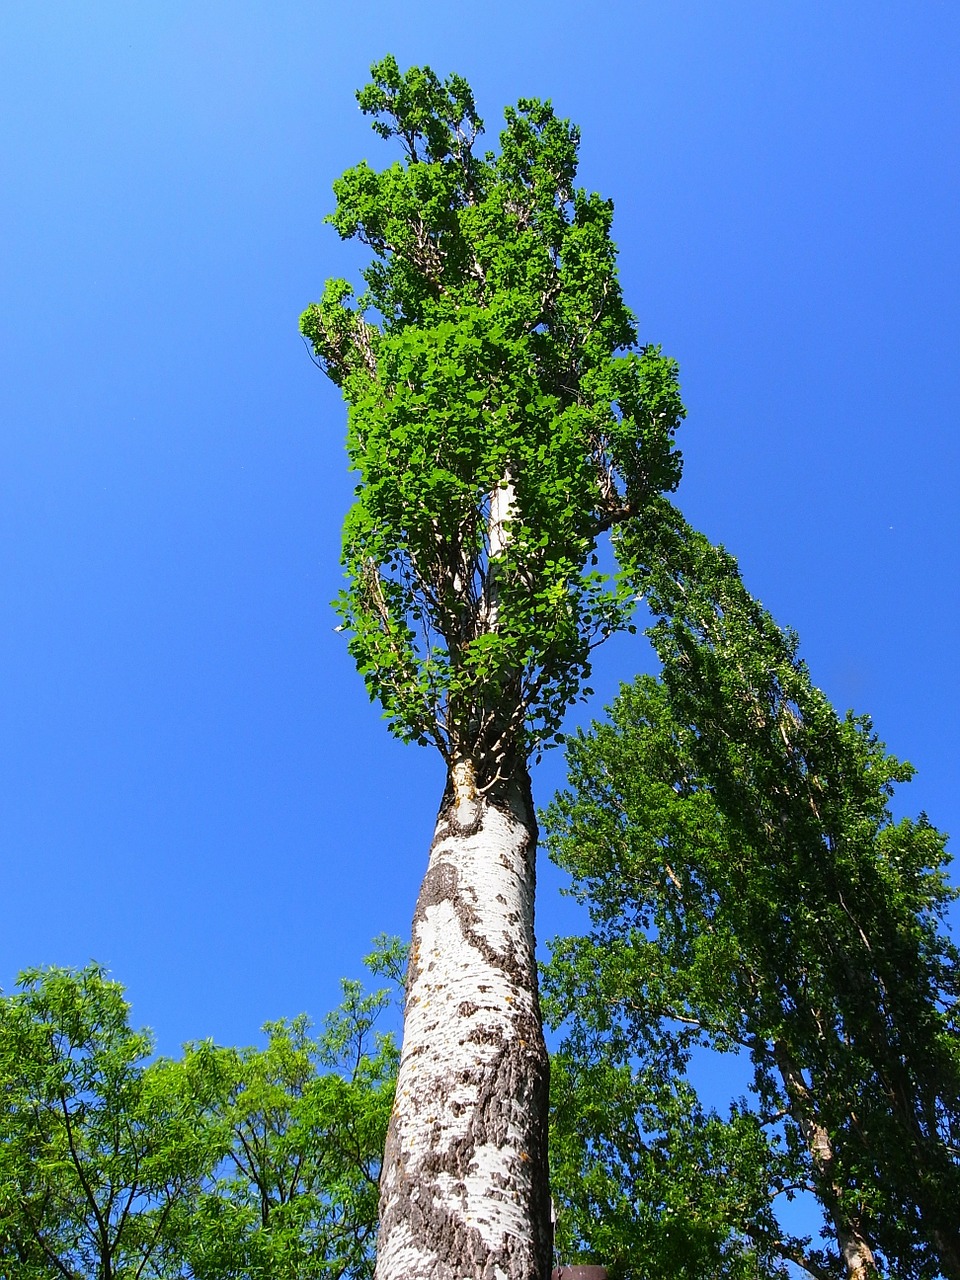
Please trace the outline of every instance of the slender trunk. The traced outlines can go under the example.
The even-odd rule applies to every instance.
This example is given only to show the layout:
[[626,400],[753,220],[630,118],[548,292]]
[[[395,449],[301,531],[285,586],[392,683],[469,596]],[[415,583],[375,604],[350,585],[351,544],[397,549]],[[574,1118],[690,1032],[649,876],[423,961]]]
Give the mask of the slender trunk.
[[548,1059],[541,1029],[533,930],[536,828],[526,767],[516,766],[511,780],[478,795],[472,761],[462,760],[452,768],[414,917],[402,1055],[381,1180],[380,1227],[376,1280],[543,1280],[549,1274],[551,1246],[547,1154]]
[[783,1044],[778,1042],[774,1046],[774,1053],[793,1115],[801,1130],[810,1154],[817,1195],[832,1220],[837,1242],[849,1280],[876,1280],[878,1273],[875,1257],[857,1221],[843,1208],[842,1197],[832,1140],[828,1131],[818,1118],[816,1104],[800,1070]]

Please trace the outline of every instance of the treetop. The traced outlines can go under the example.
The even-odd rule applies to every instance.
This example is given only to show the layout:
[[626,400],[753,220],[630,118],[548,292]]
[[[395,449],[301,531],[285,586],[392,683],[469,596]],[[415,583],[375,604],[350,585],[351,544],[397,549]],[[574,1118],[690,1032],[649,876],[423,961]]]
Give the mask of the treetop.
[[318,362],[348,401],[348,459],[361,478],[345,524],[343,562],[350,582],[339,603],[357,665],[400,737],[437,745],[446,757],[547,742],[588,676],[592,646],[629,623],[633,591],[595,571],[597,537],[641,521],[652,497],[677,485],[681,462],[672,437],[683,416],[675,364],[653,346],[641,346],[617,278],[612,203],[577,186],[579,131],[545,102],[526,98],[506,110],[498,152],[474,150],[483,128],[469,85],[457,75],[441,81],[429,67],[402,71],[386,57],[357,97],[381,138],[400,142],[402,157],[380,172],[363,161],[335,182],[336,207],[328,219],[343,239],[357,239],[372,251],[360,294],[344,279],[329,280],[320,301],[307,308],[300,323]]

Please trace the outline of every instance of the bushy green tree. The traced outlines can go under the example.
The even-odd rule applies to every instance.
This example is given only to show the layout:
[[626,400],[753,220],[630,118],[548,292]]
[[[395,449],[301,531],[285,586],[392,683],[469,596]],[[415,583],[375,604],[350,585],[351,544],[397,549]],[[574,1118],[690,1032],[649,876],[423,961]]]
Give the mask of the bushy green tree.
[[306,1280],[364,1280],[372,1274],[377,1218],[377,1184],[398,1058],[392,1035],[375,1028],[394,998],[404,950],[396,940],[381,938],[367,964],[390,985],[368,994],[357,981],[343,982],[343,1001],[312,1037],[306,1017],[266,1024],[266,1047],[236,1050],[205,1043],[190,1045],[180,1060],[153,1059],[150,1033],[131,1030],[123,989],[99,968],[34,970],[21,975],[20,991],[0,999],[0,1277],[11,1280]]
[[[644,584],[656,621],[651,633],[663,666],[662,683],[645,678],[621,692],[608,722],[570,744],[571,787],[548,815],[550,851],[573,875],[594,919],[591,938],[557,949],[550,980],[560,1013],[572,1017],[571,1060],[593,1071],[594,1058],[640,1082],[662,1061],[682,1061],[693,1044],[743,1050],[753,1063],[753,1101],[734,1104],[730,1134],[752,1119],[758,1144],[755,1208],[721,1213],[716,1240],[738,1255],[765,1258],[766,1275],[799,1255],[811,1275],[926,1277],[960,1275],[960,1039],[957,1022],[958,958],[942,924],[952,894],[945,881],[944,837],[924,819],[894,821],[890,795],[913,771],[887,753],[865,717],[837,716],[797,655],[797,637],[780,629],[743,586],[734,561],[665,508],[660,537],[649,549]],[[785,1235],[771,1210],[778,1193],[808,1185],[822,1206],[832,1248],[817,1250]],[[714,1183],[713,1201],[721,1206],[730,1184],[724,1166],[694,1141],[673,1175],[682,1180],[692,1165]],[[668,1109],[655,1102],[653,1121],[642,1121],[644,1152],[657,1148],[658,1126],[677,1131]],[[631,1191],[635,1205],[660,1194],[641,1178]],[[588,1239],[593,1228],[583,1212],[578,1223]]]
[[[375,1031],[376,1022],[392,998],[389,989],[366,994],[357,981],[343,981],[343,1000],[314,1038],[306,1016],[266,1024],[267,1045],[261,1049],[216,1049],[217,1071],[225,1085],[218,1117],[224,1155],[210,1184],[192,1205],[185,1233],[185,1261],[192,1280],[359,1280],[372,1275],[377,1221],[378,1182],[398,1056],[392,1036]],[[205,1045],[189,1048],[185,1061],[210,1052]]]
[[652,498],[676,485],[680,469],[672,438],[683,415],[674,363],[653,346],[641,346],[616,278],[611,203],[576,186],[579,132],[547,103],[528,98],[507,109],[498,151],[477,149],[482,126],[469,85],[456,75],[443,82],[427,67],[402,71],[387,57],[357,98],[380,136],[398,146],[400,158],[382,172],[361,163],[336,182],[335,230],[372,251],[359,297],[345,280],[332,280],[300,323],[320,365],[341,389],[348,404],[348,456],[359,480],[342,539],[347,584],[339,604],[357,667],[400,738],[437,747],[447,765],[447,783],[413,926],[403,1055],[382,1180],[379,1280],[490,1274],[537,1280],[549,1269],[550,1232],[547,1175],[547,1058],[540,1022],[533,930],[536,829],[527,758],[558,737],[563,712],[584,689],[593,645],[631,622],[632,590],[597,571],[597,541],[608,531],[627,562]]
[[179,1218],[216,1160],[216,1137],[209,1119],[216,1095],[216,1071],[209,1052],[200,1049],[190,1062],[148,1061],[154,1048],[149,1032],[131,1030],[122,988],[95,965],[78,972],[62,969],[31,970],[21,975],[18,991],[0,1000],[0,1273],[22,1280],[123,1280],[167,1276],[166,1259],[175,1246]]

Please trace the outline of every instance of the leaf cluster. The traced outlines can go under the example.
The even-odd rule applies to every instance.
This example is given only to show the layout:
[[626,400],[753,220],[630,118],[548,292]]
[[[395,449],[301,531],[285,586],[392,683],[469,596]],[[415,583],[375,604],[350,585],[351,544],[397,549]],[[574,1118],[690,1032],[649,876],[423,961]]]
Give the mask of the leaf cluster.
[[381,137],[399,139],[404,157],[382,172],[361,163],[335,183],[336,209],[329,219],[342,237],[359,239],[373,253],[359,298],[345,280],[334,280],[302,317],[301,330],[348,403],[348,455],[360,478],[344,530],[343,562],[349,584],[338,602],[358,667],[401,738],[434,743],[444,754],[496,752],[508,739],[528,746],[551,737],[589,672],[591,646],[630,622],[631,592],[596,572],[596,540],[606,530],[640,520],[650,497],[676,487],[680,463],[672,438],[683,415],[675,364],[653,347],[635,348],[636,330],[617,281],[611,203],[576,186],[579,134],[549,103],[528,99],[507,110],[498,153],[475,150],[482,128],[468,85],[455,75],[443,83],[427,68],[403,72],[387,57],[357,98]]

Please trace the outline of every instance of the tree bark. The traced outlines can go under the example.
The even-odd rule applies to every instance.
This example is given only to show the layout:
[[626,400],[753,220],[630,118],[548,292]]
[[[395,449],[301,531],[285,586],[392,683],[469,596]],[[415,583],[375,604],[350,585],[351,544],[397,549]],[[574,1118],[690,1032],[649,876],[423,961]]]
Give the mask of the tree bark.
[[526,766],[515,766],[511,778],[479,794],[472,760],[461,760],[452,767],[414,917],[403,1043],[395,1103],[384,1156],[376,1280],[545,1280],[552,1263],[547,1153],[548,1061],[540,1020],[533,920],[537,832]]

